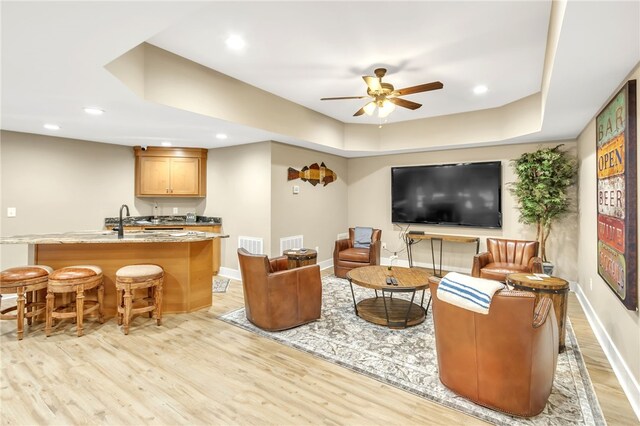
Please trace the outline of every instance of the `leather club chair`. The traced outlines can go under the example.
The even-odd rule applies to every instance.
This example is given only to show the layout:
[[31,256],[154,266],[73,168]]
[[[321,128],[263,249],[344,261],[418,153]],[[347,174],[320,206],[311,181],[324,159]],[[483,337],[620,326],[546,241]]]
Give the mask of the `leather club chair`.
[[266,255],[253,255],[241,247],[238,251],[239,262],[242,279],[245,305],[247,319],[258,327],[268,331],[277,331],[292,328],[319,319],[321,315],[322,287],[319,265],[309,265],[288,270],[288,260],[286,256],[277,257],[269,260]]
[[480,277],[505,282],[507,275],[514,273],[543,273],[542,260],[537,256],[539,243],[535,241],[509,240],[505,239],[487,238],[487,252],[480,253],[474,256],[472,271],[471,275],[475,277]]
[[349,228],[349,238],[336,241],[333,255],[334,267],[334,274],[338,277],[345,278],[348,271],[355,268],[380,264],[381,234],[381,229],[373,229],[371,238],[372,240],[370,248],[358,248],[354,247],[354,240],[355,228]]
[[509,290],[495,292],[487,315],[479,314],[439,300],[436,292],[441,278],[430,277],[430,288],[433,304],[433,315],[440,382],[455,393],[480,405],[517,416],[530,417],[542,412],[550,395],[556,369],[558,349],[558,329],[552,301],[543,297],[535,307],[535,294],[528,292]]

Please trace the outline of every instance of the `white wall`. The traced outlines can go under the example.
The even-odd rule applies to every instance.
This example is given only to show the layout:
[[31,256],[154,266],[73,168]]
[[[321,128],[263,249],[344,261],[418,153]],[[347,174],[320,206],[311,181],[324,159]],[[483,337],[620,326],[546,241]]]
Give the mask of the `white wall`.
[[[134,188],[133,149],[127,147],[29,134],[1,131],[0,138],[2,184],[0,230],[2,236],[35,233],[62,232],[78,230],[102,229],[105,216],[117,216],[121,205],[126,202],[131,208],[131,214],[137,214],[134,199]],[[2,245],[2,268],[25,264],[27,260],[27,245]],[[17,217],[6,218],[6,207],[17,207]]]
[[[494,237],[520,239],[535,239],[535,227],[519,223],[519,214],[516,208],[516,203],[506,187],[507,183],[516,180],[509,161],[518,157],[523,153],[533,151],[542,146],[554,146],[560,143],[565,143],[564,149],[575,152],[575,140],[541,144],[526,144],[429,152],[353,159],[348,160],[349,179],[348,196],[348,226],[370,226],[382,229],[382,241],[387,244],[387,250],[382,252],[382,257],[388,257],[394,252],[399,252],[400,259],[406,259],[405,245],[400,238],[400,227],[391,223],[391,166],[398,166],[440,164],[463,162],[502,161],[502,202],[503,224],[502,229],[443,226],[411,225],[410,229],[443,234],[465,235],[481,237],[481,252],[486,248],[486,237]],[[554,262],[557,269],[554,274],[574,281],[577,276],[576,266],[577,242],[575,238],[577,227],[575,210],[556,226],[547,242],[548,258]],[[475,248],[474,244],[445,243],[443,250],[443,269],[470,271]],[[429,241],[423,241],[412,248],[414,262],[431,265],[431,250]],[[438,246],[436,245],[436,262],[438,254]]]
[[[313,249],[318,246],[318,262],[331,261],[336,235],[347,231],[347,159],[307,149],[277,143],[273,143],[271,157],[271,206],[272,210],[271,229],[271,255],[281,255],[279,248],[280,238],[303,234],[305,247]],[[299,171],[302,167],[322,162],[337,174],[337,181],[325,186],[321,183],[314,186],[299,179],[287,181],[287,171],[290,166]],[[296,184],[300,189],[299,194],[293,194],[292,188]]]
[[[591,120],[578,139],[578,155],[580,166],[579,185],[580,189],[579,218],[579,228],[577,233],[580,241],[578,255],[578,272],[579,292],[586,298],[587,308],[593,316],[591,323],[617,374],[626,390],[640,418],[640,344],[640,312],[627,310],[607,284],[598,274],[597,265],[597,219],[596,150],[595,120]],[[640,66],[632,72],[628,79],[640,80]],[[640,122],[640,108],[636,119]],[[640,166],[640,156],[637,160],[637,167]],[[640,92],[635,98],[640,101]],[[640,181],[636,185],[640,189]]]
[[[178,208],[178,214],[183,215],[189,212],[214,216],[217,212],[215,203],[205,213],[206,198],[135,198],[134,193],[134,173],[135,157],[131,147],[16,132],[2,131],[0,135],[1,194],[0,201],[0,235],[5,236],[38,233],[47,233],[103,229],[104,217],[117,217],[122,203],[129,206],[131,215],[154,215],[154,200],[158,205],[158,215],[171,215],[174,208]],[[28,261],[26,245],[10,245],[2,244],[0,248],[2,255],[0,261],[2,269],[24,264]],[[17,207],[17,217],[7,218],[6,207]]]
[[[2,131],[0,142],[1,179],[2,187],[0,202],[0,232],[2,236],[103,229],[104,218],[117,216],[121,205],[128,204],[132,215],[154,215],[154,202],[158,203],[160,215],[171,215],[175,207],[181,215],[194,211],[199,215],[218,216],[223,220],[223,231],[231,236],[222,240],[222,267],[237,271],[237,236],[262,237],[267,255],[279,255],[279,237],[300,234],[307,236],[306,243],[320,247],[321,260],[330,259],[336,233],[344,232],[346,221],[346,160],[340,157],[270,142],[209,150],[207,169],[207,198],[135,198],[134,193],[134,155],[132,147],[13,132]],[[339,180],[326,187],[315,187],[298,180],[302,193],[293,199],[286,178],[286,168],[290,165],[296,166],[307,165],[317,161],[325,161],[337,172]],[[1,249],[1,268],[27,264],[27,245],[3,245]],[[16,207],[18,217],[6,218],[6,207]],[[272,165],[272,148],[276,154]],[[325,208],[336,205],[328,212]]]
[[271,240],[271,142],[263,142],[253,144],[215,149],[210,149],[208,155],[207,212],[222,218],[223,223],[222,230],[231,237],[222,240],[222,267],[234,270],[238,269],[237,249],[239,236],[257,237],[263,238],[265,251],[270,249]]

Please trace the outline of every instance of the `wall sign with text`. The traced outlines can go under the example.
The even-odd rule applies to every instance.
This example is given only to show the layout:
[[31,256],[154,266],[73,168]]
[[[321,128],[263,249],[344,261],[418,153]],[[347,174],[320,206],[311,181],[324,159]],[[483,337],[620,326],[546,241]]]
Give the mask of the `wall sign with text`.
[[637,242],[637,133],[636,80],[630,80],[596,118],[597,180],[597,227],[598,273],[621,300],[627,309],[634,310],[638,309],[638,286],[637,259],[638,251]]

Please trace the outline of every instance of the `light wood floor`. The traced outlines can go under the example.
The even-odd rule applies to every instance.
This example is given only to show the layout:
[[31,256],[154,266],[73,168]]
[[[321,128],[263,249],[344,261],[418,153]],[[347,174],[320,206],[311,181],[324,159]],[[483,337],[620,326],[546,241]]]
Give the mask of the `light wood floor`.
[[[90,320],[85,321],[85,336],[77,339],[72,323],[62,322],[51,337],[45,338],[42,323],[26,330],[24,341],[15,341],[15,325],[13,321],[0,321],[1,343],[0,422],[7,425],[62,424],[226,424],[344,424],[348,425],[485,424],[480,421],[322,360],[220,321],[219,315],[243,306],[241,282],[232,281],[226,294],[214,294],[214,304],[211,309],[191,314],[167,315],[163,326],[157,328],[148,318],[135,318],[129,337],[123,336],[113,318],[101,326]],[[607,421],[611,425],[639,424],[633,412],[591,331],[574,295],[571,295],[569,312]]]

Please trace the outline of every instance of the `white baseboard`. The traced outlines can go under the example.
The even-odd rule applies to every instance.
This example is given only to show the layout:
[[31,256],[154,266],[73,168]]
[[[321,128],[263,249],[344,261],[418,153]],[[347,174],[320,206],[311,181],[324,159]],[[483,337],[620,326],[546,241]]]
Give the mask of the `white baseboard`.
[[579,283],[571,283],[572,290],[576,293],[578,300],[582,307],[586,317],[615,374],[619,381],[637,417],[640,421],[640,386],[632,374],[606,330],[583,292]]
[[221,267],[219,271],[218,276],[222,276],[223,277],[240,281],[241,279],[241,275],[239,270],[237,269],[228,268],[224,267]]
[[325,270],[333,267],[333,259],[327,259],[327,260],[319,262],[318,265],[319,265],[321,270]]

